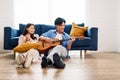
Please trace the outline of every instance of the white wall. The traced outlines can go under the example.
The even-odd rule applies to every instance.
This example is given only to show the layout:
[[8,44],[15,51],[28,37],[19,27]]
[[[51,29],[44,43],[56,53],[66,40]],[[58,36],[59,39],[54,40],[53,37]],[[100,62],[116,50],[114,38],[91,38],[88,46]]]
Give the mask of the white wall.
[[[119,51],[120,53],[120,40],[119,35],[120,37],[120,30],[119,32],[120,28],[120,24],[117,23],[120,23],[120,14],[119,16],[120,10],[119,11],[120,7],[120,6],[117,5],[120,4],[120,1],[118,0],[87,0],[87,25],[92,26],[97,26],[99,30],[99,42],[98,46],[99,44],[99,50],[97,51],[104,52],[115,52]],[[12,14],[12,0],[0,0],[0,31],[1,29],[0,34],[1,38],[0,39],[0,52],[1,52],[5,51],[3,49],[3,39],[4,31],[3,33],[4,26],[12,26],[13,19],[11,18],[13,17]]]
[[118,5],[119,3],[118,12],[118,38],[117,36],[118,40],[118,46],[119,44],[118,48],[118,52],[120,52],[120,0],[119,0]]
[[98,40],[99,50],[97,51],[104,52],[117,52],[118,50],[118,38],[119,36],[117,31],[118,29],[118,1],[120,0],[87,0],[87,25],[92,26],[97,26],[99,30],[98,32],[99,42]]
[[3,45],[4,33],[4,26],[8,26],[12,25],[12,9],[11,0],[0,0],[0,53],[4,51],[3,49]]

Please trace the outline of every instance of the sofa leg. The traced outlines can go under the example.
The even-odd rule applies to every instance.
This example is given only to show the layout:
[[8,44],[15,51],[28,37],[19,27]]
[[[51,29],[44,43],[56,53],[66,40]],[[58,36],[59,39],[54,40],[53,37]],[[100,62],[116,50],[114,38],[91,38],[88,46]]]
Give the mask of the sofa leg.
[[87,50],[84,50],[84,55],[87,55]]
[[82,57],[82,50],[80,50],[80,57]]
[[13,51],[14,56],[14,60],[16,57],[16,53],[17,52]]

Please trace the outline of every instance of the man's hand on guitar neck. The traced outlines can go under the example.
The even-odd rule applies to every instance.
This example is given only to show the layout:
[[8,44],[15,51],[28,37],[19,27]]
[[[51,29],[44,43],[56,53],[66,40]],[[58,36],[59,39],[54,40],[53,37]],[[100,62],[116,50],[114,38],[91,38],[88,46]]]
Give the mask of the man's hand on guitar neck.
[[76,38],[75,37],[71,37],[71,38],[70,42],[74,42]]
[[67,47],[67,50],[70,50],[73,42],[74,42],[76,38],[75,37],[71,37],[71,39]]
[[71,37],[71,38],[70,42],[74,42],[76,40],[74,39],[84,40],[85,37],[83,36],[79,36],[81,37]]

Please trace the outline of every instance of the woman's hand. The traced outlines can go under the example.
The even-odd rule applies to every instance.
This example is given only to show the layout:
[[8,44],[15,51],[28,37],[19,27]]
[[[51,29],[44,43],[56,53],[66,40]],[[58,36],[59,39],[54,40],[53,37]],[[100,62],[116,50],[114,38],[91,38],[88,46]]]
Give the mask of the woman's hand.
[[26,41],[30,41],[30,35],[28,33],[26,36]]

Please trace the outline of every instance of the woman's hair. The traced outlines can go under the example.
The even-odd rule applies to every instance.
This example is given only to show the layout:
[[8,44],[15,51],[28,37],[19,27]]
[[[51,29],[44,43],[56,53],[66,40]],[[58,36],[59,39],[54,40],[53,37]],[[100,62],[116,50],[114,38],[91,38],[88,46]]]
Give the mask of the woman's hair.
[[[29,26],[34,26],[35,28],[34,24],[30,23],[29,23],[25,26],[23,34],[25,36],[28,32],[27,28],[31,27]],[[32,33],[30,37],[33,39],[33,40],[38,38],[34,36],[34,32],[33,35]]]
[[60,17],[56,18],[56,19],[54,23],[56,25],[61,25],[63,22],[66,23],[65,19],[64,19]]

